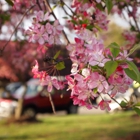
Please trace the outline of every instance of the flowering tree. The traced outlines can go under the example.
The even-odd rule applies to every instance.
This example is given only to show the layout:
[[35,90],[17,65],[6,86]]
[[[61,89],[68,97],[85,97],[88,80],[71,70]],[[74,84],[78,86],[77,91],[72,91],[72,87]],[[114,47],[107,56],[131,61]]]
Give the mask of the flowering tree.
[[[55,72],[65,69],[64,59],[69,59],[61,57],[61,50],[56,52],[53,56],[49,56],[45,55],[49,47],[55,49],[56,44],[64,44],[69,53],[69,57],[72,62],[71,74],[65,77],[68,85],[68,90],[71,90],[71,97],[75,105],[85,106],[89,109],[99,107],[103,110],[110,110],[109,103],[110,105],[111,100],[107,100],[103,98],[97,106],[92,105],[92,100],[101,95],[101,93],[108,95],[111,99],[115,100],[114,97],[117,93],[125,93],[134,80],[140,83],[140,74],[138,68],[130,57],[136,50],[140,48],[139,42],[140,38],[139,13],[138,8],[140,4],[138,0],[81,0],[66,1],[60,0],[55,1],[41,0],[4,0],[10,5],[9,9],[16,11],[20,11],[22,18],[13,30],[12,35],[18,30],[25,35],[24,38],[30,42],[34,42],[38,44],[38,50],[45,54],[44,62],[51,64],[51,70]],[[126,40],[126,44],[119,46],[117,42],[113,42],[108,46],[104,46],[103,39],[99,37],[100,32],[108,30],[109,18],[112,14],[117,14],[125,19],[130,25],[130,30],[123,32],[123,36]],[[65,83],[55,77],[50,76],[50,72],[48,69],[44,70],[40,69],[39,62],[35,59],[35,65],[32,70],[35,78],[39,78],[42,85],[47,85],[48,92],[51,92],[52,88],[60,89],[64,88]],[[122,101],[120,105],[122,108],[131,107],[140,114],[139,103]],[[21,24],[25,18],[28,19],[32,19],[32,23],[27,30],[21,29]],[[61,23],[61,19],[59,20],[56,15],[56,11],[60,7],[64,12],[63,20],[65,20],[65,26]],[[73,33],[74,39],[72,42],[66,32],[66,28]],[[1,51],[2,52],[6,46],[6,44]]]

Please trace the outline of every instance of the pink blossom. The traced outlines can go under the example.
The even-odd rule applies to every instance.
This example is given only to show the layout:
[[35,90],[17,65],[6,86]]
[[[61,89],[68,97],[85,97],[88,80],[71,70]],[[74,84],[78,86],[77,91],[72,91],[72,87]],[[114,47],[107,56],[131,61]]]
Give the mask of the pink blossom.
[[100,0],[96,0],[97,3],[100,3],[102,1]]
[[89,75],[90,77],[90,70],[88,68],[84,68],[83,70],[82,68],[82,74],[86,79]]
[[124,38],[127,42],[127,43],[124,47],[128,50],[136,43],[137,39],[136,32],[131,32],[133,31],[129,32],[131,31],[124,31],[126,32],[122,32],[124,33],[122,34]]
[[97,105],[99,106],[101,110],[105,110],[110,111],[112,109],[109,107],[109,103],[112,101],[108,100],[101,100],[99,104]]
[[53,27],[52,26],[49,22],[45,25],[46,31],[48,34],[52,34],[53,31]]
[[41,26],[41,28],[38,28],[36,31],[35,29],[34,40],[37,40],[40,45],[44,44],[48,39],[48,35],[49,34],[45,33],[45,29],[44,26]]
[[71,72],[72,74],[76,74],[78,71],[78,64],[77,63],[73,63],[72,66]]
[[44,78],[41,82],[41,85],[44,85],[42,86],[47,85],[47,88],[48,92],[51,92],[53,88],[53,85],[58,91],[60,88],[57,78],[50,77],[48,74],[45,78],[45,80]]
[[67,83],[69,86],[67,90],[71,90],[70,89],[72,90],[75,85],[75,82],[73,78],[72,79],[70,75],[66,75],[68,76],[65,76],[65,80],[66,79],[68,83]]
[[104,58],[106,57],[101,53],[103,52],[96,52],[98,53],[94,53],[94,54],[89,56],[89,64],[92,66],[99,65],[97,66],[103,67],[106,62],[110,60],[108,58]]
[[60,35],[62,33],[63,27],[64,26],[61,26],[58,20],[55,20],[54,24],[53,25],[53,29],[52,27],[53,31],[53,34],[56,35]]
[[107,18],[107,14],[106,16],[105,12],[103,12],[98,9],[97,8],[94,14],[95,14],[95,21],[94,21],[101,29],[106,30],[108,29],[108,25],[109,21]]
[[25,0],[13,0],[14,6],[13,4],[13,8],[17,10],[21,10],[21,8],[28,8],[36,3],[36,1],[34,0],[29,0],[31,1]]
[[38,22],[42,22],[48,20],[49,19],[49,15],[48,11],[45,15],[43,11],[38,11],[36,14],[36,19]]
[[45,71],[39,71],[39,66],[37,60],[35,60],[35,65],[32,69],[33,76],[34,78],[38,78],[42,80],[48,75]]
[[93,72],[95,73],[92,73],[89,82],[88,80],[88,85],[89,89],[92,89],[97,88],[97,91],[100,93],[106,91],[109,87],[109,86],[105,78],[106,77],[104,77],[97,72]]

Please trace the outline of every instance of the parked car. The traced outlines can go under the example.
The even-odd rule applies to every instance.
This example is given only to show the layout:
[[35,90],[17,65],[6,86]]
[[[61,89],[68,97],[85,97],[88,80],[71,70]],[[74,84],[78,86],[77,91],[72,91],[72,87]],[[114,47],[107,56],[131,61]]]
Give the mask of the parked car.
[[23,84],[20,82],[15,82],[8,84],[6,87],[6,89],[7,91],[5,91],[1,93],[1,98],[8,98],[9,97],[9,93],[8,95],[7,92],[8,91],[12,97],[12,94]]
[[[39,85],[39,80],[37,79],[33,79],[27,82],[27,88],[23,103],[23,108],[22,113],[31,117],[35,117],[37,113],[45,113],[49,112],[49,113],[53,112],[52,110],[52,106],[50,101],[48,92],[47,91],[47,87]],[[64,110],[69,114],[77,113],[78,107],[74,105],[70,97],[70,91],[65,90],[67,89],[59,90],[53,89],[53,90],[51,93],[52,100],[54,104],[55,108],[56,111],[63,110]],[[17,100],[22,97],[23,93],[25,89],[25,86],[21,85],[13,94],[12,92],[12,97],[15,99],[11,99],[1,98],[0,101],[0,116],[7,117],[7,116],[12,114],[15,112],[15,108],[16,108],[18,104]]]

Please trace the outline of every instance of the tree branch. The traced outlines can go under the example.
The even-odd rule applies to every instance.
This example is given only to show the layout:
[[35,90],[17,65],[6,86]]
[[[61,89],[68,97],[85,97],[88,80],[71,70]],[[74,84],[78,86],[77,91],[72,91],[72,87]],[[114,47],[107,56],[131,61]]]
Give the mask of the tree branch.
[[17,25],[14,29],[14,30],[11,35],[9,39],[6,43],[2,48],[1,50],[0,48],[0,56],[1,56],[4,50],[10,41],[12,37],[21,23],[26,15],[35,5],[32,6],[26,11]]
[[55,109],[55,107],[50,93],[48,92],[49,99],[52,107],[53,113],[56,114]]
[[[50,5],[47,0],[44,0],[44,2],[48,10],[53,16],[55,19],[56,21],[57,19],[57,18],[54,13]],[[63,29],[63,34],[67,42],[67,46],[70,42],[69,39],[68,39],[66,34]]]

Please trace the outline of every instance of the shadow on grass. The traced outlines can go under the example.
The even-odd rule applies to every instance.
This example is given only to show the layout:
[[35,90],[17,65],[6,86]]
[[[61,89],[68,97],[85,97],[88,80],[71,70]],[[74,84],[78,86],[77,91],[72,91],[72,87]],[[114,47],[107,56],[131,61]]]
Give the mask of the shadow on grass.
[[34,140],[38,138],[44,138],[45,140],[45,135],[44,137],[42,136],[35,136],[21,135],[17,136],[19,135],[15,136],[0,136],[0,140]]
[[32,139],[28,136],[24,135],[20,136],[9,136],[11,137],[7,136],[0,136],[0,140],[20,140],[25,139],[23,140],[27,139],[25,140],[30,139]]
[[42,120],[40,120],[35,118],[25,117],[24,116],[19,119],[15,119],[14,117],[8,118],[9,119],[5,120],[5,124],[17,124],[28,123],[26,124],[30,123],[28,124],[35,123],[42,123]]

